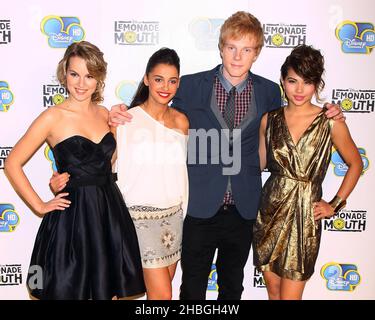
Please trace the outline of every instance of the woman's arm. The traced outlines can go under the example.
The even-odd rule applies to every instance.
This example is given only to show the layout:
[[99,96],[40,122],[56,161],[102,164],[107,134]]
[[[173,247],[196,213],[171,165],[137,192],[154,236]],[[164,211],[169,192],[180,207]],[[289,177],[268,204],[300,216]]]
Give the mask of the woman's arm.
[[261,121],[259,132],[259,148],[260,168],[262,172],[265,168],[267,163],[266,162],[266,138],[265,138],[267,122],[268,117],[268,113],[265,113],[262,118]]
[[19,140],[10,153],[5,162],[4,171],[15,190],[30,207],[36,212],[40,214],[44,214],[55,209],[62,210],[69,206],[70,201],[62,198],[67,193],[59,195],[49,202],[43,202],[31,185],[22,168],[27,162],[46,140],[50,133],[51,128],[56,124],[56,113],[48,110],[40,115],[31,125],[23,137]]
[[[334,121],[331,133],[332,141],[345,162],[348,166],[348,170],[341,184],[337,193],[337,196],[343,200],[346,200],[353,190],[357,183],[363,169],[363,162],[356,146],[351,136],[348,128],[345,122],[339,121]],[[326,201],[322,200],[314,205],[314,214],[316,220],[323,218],[330,217],[335,213],[333,208]]]

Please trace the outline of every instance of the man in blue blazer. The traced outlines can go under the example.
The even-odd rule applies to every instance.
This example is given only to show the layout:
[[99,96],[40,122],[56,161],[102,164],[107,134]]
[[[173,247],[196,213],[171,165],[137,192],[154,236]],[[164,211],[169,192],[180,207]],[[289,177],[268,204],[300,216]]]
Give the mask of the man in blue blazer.
[[[251,14],[244,12],[237,12],[226,20],[221,29],[219,47],[223,63],[211,70],[181,77],[179,88],[172,105],[186,114],[190,122],[188,155],[189,197],[187,215],[184,222],[181,264],[183,272],[180,299],[205,299],[208,277],[216,250],[217,254],[216,264],[219,290],[218,299],[240,299],[243,289],[244,268],[251,248],[253,223],[256,217],[262,184],[258,153],[258,134],[261,116],[266,112],[281,107],[281,96],[279,86],[273,82],[250,72],[250,68],[258,56],[263,45],[263,32],[260,22]],[[202,143],[207,144],[207,148],[202,148]]]

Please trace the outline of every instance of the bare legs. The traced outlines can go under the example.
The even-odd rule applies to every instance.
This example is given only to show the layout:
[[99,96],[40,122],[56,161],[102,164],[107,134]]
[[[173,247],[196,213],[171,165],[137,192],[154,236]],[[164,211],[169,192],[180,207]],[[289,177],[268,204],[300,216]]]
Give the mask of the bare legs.
[[176,270],[177,262],[167,267],[159,268],[143,268],[144,278],[145,283],[147,292],[147,300],[172,300],[172,281]]
[[305,287],[306,281],[296,281],[279,277],[279,276],[274,273],[266,270],[263,274],[267,288],[268,295],[270,300],[302,300],[303,291]]

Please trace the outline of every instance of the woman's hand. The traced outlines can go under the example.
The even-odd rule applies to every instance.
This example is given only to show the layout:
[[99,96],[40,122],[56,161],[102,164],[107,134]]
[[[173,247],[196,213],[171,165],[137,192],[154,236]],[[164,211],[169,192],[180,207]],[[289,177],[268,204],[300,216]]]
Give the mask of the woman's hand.
[[69,180],[70,175],[68,173],[64,173],[60,174],[58,172],[54,172],[52,178],[51,176],[50,182],[49,184],[52,191],[55,194],[63,189],[66,185]]
[[47,202],[43,202],[37,210],[38,214],[44,215],[49,212],[56,210],[64,210],[70,206],[71,202],[70,200],[63,198],[64,197],[69,195],[69,193],[61,193],[51,200]]
[[334,214],[334,210],[326,201],[322,200],[321,201],[313,203],[314,217],[315,220],[319,220],[325,218],[331,218]]

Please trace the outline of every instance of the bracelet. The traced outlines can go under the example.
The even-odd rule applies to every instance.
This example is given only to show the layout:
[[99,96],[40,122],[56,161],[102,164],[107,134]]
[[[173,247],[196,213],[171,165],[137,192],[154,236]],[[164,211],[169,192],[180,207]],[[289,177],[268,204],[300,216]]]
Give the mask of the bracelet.
[[345,207],[346,203],[346,200],[344,200],[337,195],[329,202],[329,205],[333,208],[334,212],[334,213],[338,213],[341,209]]

